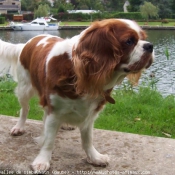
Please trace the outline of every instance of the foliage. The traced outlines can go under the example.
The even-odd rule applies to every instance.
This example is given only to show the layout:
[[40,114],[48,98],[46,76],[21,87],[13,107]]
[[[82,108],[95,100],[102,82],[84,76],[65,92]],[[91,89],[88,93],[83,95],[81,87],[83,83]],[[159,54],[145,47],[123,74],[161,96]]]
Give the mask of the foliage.
[[111,0],[109,1],[105,1],[103,5],[104,5],[105,10],[111,11],[115,11],[122,12],[123,10],[124,1],[122,0]]
[[67,10],[73,10],[74,8],[73,4],[69,3],[67,3],[63,0],[56,0],[54,3],[54,7],[57,9],[57,13],[63,12],[67,12]]
[[130,6],[128,8],[129,11],[132,12],[138,12],[141,4],[142,4],[142,0],[129,0]]
[[65,13],[59,13],[58,15],[54,15],[54,18],[57,18],[58,20],[65,21],[91,21],[92,18],[92,21],[105,19],[114,18],[123,18],[128,19],[141,20],[144,18],[142,17],[140,12],[131,12],[127,13],[121,12],[110,12],[112,13],[106,12],[102,12],[104,13],[99,12],[99,13],[86,14],[80,13],[71,13],[73,14]]
[[9,20],[12,21],[13,19],[13,14],[2,14],[1,16],[5,17],[5,19],[9,21]]
[[172,14],[173,13],[175,13],[175,0],[172,0],[171,5]]
[[5,17],[0,17],[0,24],[4,24],[5,22]]
[[109,17],[116,18],[121,18],[128,19],[139,20],[143,19],[141,13],[139,12],[129,12],[127,13],[121,12],[117,13],[112,13],[114,14]]
[[48,4],[46,5],[50,6],[50,4],[48,0],[38,0],[40,1],[36,0],[21,0],[21,10],[24,11],[30,11],[34,12],[35,9],[38,9],[39,5],[40,5],[43,4],[41,5]]
[[166,18],[170,17],[171,13],[171,7],[170,9],[168,5],[170,1],[168,3],[167,1],[163,3],[158,5],[159,11],[160,11],[159,16],[161,18],[163,18],[168,17]]
[[173,0],[158,0],[160,1],[154,0],[148,0],[146,1],[150,2],[154,5],[159,9],[159,14],[158,12],[159,16],[159,17],[163,19],[164,18],[169,18],[171,16],[172,12],[172,7],[171,9],[172,1]]
[[105,14],[99,13],[90,14],[76,13],[69,13],[71,14],[67,13],[58,13],[58,15],[54,15],[54,18],[57,18],[58,20],[65,21],[91,21],[91,19],[94,20],[99,20],[103,19],[103,15]]
[[140,6],[140,9],[142,16],[148,20],[150,17],[158,17],[158,8],[152,4],[153,3],[147,2],[145,0],[144,5]]
[[101,10],[102,11],[103,10],[103,6],[102,5],[101,0],[81,0],[79,3],[79,7],[80,9],[84,9],[85,11],[85,9],[89,10],[93,9],[94,10]]
[[[126,0],[72,0],[68,1],[71,3],[67,3],[66,0],[56,0],[54,2],[54,6],[49,10],[56,15],[59,12],[65,12],[68,10],[83,10],[87,9],[91,10],[99,10],[102,12],[106,11],[111,13],[112,12],[123,12],[123,6]],[[140,12],[140,6],[144,4],[144,2],[149,2],[156,6],[159,10],[158,14],[161,19],[168,18],[175,18],[175,0],[129,0],[130,4],[129,8],[127,9],[131,12]],[[34,12],[34,9],[38,9],[39,4],[48,4],[50,7],[50,3],[46,0],[21,0],[21,7],[22,11],[30,11]]]
[[144,4],[144,2],[149,2],[151,3],[159,9],[158,16],[159,14],[159,17],[163,19],[164,18],[171,18],[172,13],[174,13],[175,11],[175,0],[145,0],[147,1],[143,0],[129,0],[130,4],[129,11],[135,11],[135,12],[140,10],[140,6]]
[[36,0],[21,0],[21,10],[24,11],[33,11],[38,8],[38,1]]
[[40,4],[37,10],[34,11],[34,15],[35,19],[37,17],[43,17],[48,16],[49,12],[49,8],[50,9],[48,5],[46,4]]
[[47,0],[42,0],[38,1],[39,6],[41,3],[42,5],[47,4],[49,7],[51,5],[49,1]]
[[78,7],[80,0],[70,0],[71,3],[74,7],[74,9],[78,9]]

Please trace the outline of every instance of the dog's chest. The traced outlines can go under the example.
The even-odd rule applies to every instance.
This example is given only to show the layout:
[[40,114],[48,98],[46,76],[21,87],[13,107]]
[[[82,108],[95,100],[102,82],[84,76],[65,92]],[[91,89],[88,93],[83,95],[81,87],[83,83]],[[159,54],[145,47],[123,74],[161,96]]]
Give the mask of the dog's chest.
[[72,124],[80,124],[86,120],[86,119],[95,118],[99,112],[99,105],[100,105],[102,100],[101,98],[97,99],[90,100],[85,97],[80,99],[75,99],[63,98],[55,94],[50,96],[51,104],[53,107],[54,111],[63,122],[66,122]]

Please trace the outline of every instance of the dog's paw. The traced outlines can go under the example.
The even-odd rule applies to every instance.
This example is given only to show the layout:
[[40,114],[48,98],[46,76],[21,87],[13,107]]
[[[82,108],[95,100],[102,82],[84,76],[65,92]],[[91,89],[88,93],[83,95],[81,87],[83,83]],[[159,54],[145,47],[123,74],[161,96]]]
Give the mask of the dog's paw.
[[97,157],[87,157],[87,162],[95,166],[99,166],[106,167],[109,163],[110,158],[109,157],[108,155],[105,155],[98,153],[99,154],[95,156]]
[[35,174],[44,174],[50,167],[50,163],[47,161],[39,160],[35,160],[31,165],[31,169],[33,170]]
[[65,123],[61,125],[61,129],[66,130],[75,130],[76,128],[77,127],[72,125]]
[[24,134],[25,130],[22,128],[15,126],[11,129],[10,134],[13,136],[19,136]]

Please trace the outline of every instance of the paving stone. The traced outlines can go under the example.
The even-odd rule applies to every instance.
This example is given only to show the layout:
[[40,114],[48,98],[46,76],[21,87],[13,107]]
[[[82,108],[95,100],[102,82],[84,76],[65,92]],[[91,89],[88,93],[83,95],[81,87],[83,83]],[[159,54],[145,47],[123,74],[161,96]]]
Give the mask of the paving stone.
[[[100,153],[107,154],[110,156],[110,164],[106,167],[94,167],[86,162],[86,156],[81,146],[80,134],[78,129],[71,131],[60,130],[57,136],[52,156],[51,169],[45,173],[50,175],[67,174],[73,175],[80,174],[113,174],[125,175],[131,174],[167,175],[175,175],[175,139],[155,137],[132,134],[119,132],[94,129],[94,144],[96,148]],[[33,137],[39,136],[43,126],[41,121],[27,120],[26,127],[25,126],[26,131],[24,135],[20,136],[14,137],[9,134],[10,129],[15,125],[17,118],[6,116],[0,116],[0,174],[32,174],[30,167],[30,165],[40,150],[40,147],[34,142]]]

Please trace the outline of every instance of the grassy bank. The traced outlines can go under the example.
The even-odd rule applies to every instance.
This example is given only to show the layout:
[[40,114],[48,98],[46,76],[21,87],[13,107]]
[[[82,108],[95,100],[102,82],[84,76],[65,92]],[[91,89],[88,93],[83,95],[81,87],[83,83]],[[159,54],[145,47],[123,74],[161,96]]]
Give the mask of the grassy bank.
[[[61,26],[88,26],[93,22],[85,22],[81,21],[83,22],[75,21],[60,21],[59,24]],[[166,27],[175,26],[175,22],[162,23],[160,22],[138,22],[139,25],[144,26],[144,25],[149,26],[162,26]],[[0,24],[0,27],[3,27],[9,25],[9,22],[4,23],[6,24]]]
[[[149,88],[140,88],[138,92],[133,91],[132,89],[125,88],[123,89],[115,90],[113,93],[116,103],[115,105],[107,104],[105,109],[95,123],[96,128],[118,131],[141,134],[154,136],[167,137],[175,138],[175,121],[174,117],[175,111],[175,103],[174,96],[169,96],[165,98],[162,97],[161,94],[156,91]],[[10,80],[4,80],[0,82],[0,100],[1,98],[0,107],[0,114],[8,115],[13,116],[18,116],[20,107],[16,98],[13,92],[16,85],[17,84]],[[31,107],[30,108],[29,118],[34,119],[41,120],[43,113],[40,107],[38,107],[38,102],[37,98],[33,98],[30,103]]]
[[[160,22],[138,22],[139,25],[144,26],[144,25],[149,26],[163,26],[165,27],[168,26],[166,27],[171,26],[175,26],[175,22],[162,23]],[[73,22],[67,21],[63,21],[59,23],[61,27],[62,26],[88,26],[93,22],[81,22],[73,21],[75,22],[71,21]]]

